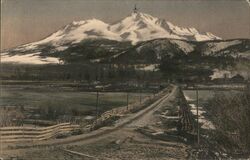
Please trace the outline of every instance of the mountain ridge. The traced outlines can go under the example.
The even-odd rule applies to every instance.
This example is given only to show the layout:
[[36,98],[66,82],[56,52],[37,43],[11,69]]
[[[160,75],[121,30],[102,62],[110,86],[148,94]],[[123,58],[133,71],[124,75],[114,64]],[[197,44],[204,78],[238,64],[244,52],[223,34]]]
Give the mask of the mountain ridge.
[[[116,59],[122,55],[129,54],[125,56],[135,59],[134,55],[147,53],[149,54],[144,56],[161,55],[164,53],[175,55],[181,54],[186,55],[190,55],[194,53],[198,54],[202,56],[218,57],[222,56],[226,57],[250,59],[250,39],[219,40],[211,41],[204,41],[200,42],[174,39],[161,38],[145,41],[140,42],[133,46],[130,42],[121,42],[113,40],[103,39],[86,39],[79,43],[70,45],[64,50],[59,51],[53,46],[47,45],[41,46],[37,49],[20,51],[22,50],[14,50],[1,54],[1,62],[34,63],[44,64],[51,63],[59,63],[60,61],[68,63],[81,62],[79,61],[103,62],[114,62],[112,56]],[[54,60],[50,59],[54,57]],[[45,61],[48,59],[48,62]]]
[[[241,57],[250,59],[249,52],[250,46],[249,39],[241,39],[223,40],[213,34],[207,33],[201,35],[199,31],[194,28],[185,28],[173,25],[172,23],[160,18],[154,17],[148,14],[138,12],[136,13],[132,13],[121,20],[111,24],[106,23],[96,18],[79,21],[74,21],[58,30],[42,40],[22,45],[8,50],[4,53],[1,53],[1,62],[16,62],[20,63],[25,62],[44,64],[51,63],[71,63],[82,61],[98,62],[103,61],[110,61],[114,55],[116,60],[117,59],[126,53],[134,53],[133,58],[134,55],[143,54],[140,49],[143,48],[143,52],[148,53],[148,54],[144,56],[148,56],[154,59],[154,63],[158,61],[160,56],[165,54],[170,55],[181,54],[186,55],[195,52],[204,56],[214,56],[212,57],[224,56]],[[142,45],[146,43],[146,47]],[[157,55],[158,59],[154,56]],[[196,39],[198,36],[200,39]]]
[[[154,17],[145,13],[139,12],[137,13],[132,13],[126,17],[115,23],[111,24],[106,23],[100,20],[95,18],[86,20],[78,21],[74,21],[67,25],[66,25],[43,39],[38,41],[25,44],[14,48],[14,49],[27,50],[46,44],[52,44],[55,46],[60,46],[77,43],[85,39],[97,38],[98,39],[107,39],[119,41],[129,41],[133,43],[131,44],[136,44],[137,42],[151,40],[153,39],[164,38],[181,39],[195,41],[201,41],[222,39],[208,32],[202,34],[194,28],[186,28],[173,25],[172,23],[160,18]],[[63,50],[60,47],[59,50]]]

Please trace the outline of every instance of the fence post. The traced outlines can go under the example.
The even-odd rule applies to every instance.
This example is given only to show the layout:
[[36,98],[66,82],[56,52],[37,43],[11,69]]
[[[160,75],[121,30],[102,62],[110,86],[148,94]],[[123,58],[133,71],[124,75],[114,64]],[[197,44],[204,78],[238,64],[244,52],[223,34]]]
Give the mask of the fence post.
[[199,99],[198,101],[199,96],[198,93],[199,95],[198,91],[198,87],[196,87],[196,102],[197,116],[197,142],[199,147],[200,141],[199,133],[200,135],[199,130],[199,113],[198,113]]

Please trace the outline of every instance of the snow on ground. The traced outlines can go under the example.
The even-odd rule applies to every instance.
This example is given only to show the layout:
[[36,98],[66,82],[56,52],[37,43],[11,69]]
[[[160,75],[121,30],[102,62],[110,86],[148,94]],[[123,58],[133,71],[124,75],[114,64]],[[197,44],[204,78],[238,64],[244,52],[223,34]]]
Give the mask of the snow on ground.
[[38,52],[36,53],[29,54],[23,55],[17,55],[11,56],[6,54],[2,54],[1,57],[1,62],[4,63],[11,63],[28,64],[49,64],[53,63],[55,64],[59,63],[59,59],[54,57],[47,57],[43,58],[39,56],[40,53]]
[[211,33],[208,32],[204,34],[200,34],[198,33],[194,35],[196,41],[205,41],[213,39],[221,39],[221,38],[216,36]]
[[182,39],[186,40],[190,39],[199,41],[216,39],[220,39],[221,38],[217,37],[210,33],[201,34],[194,28],[185,28],[176,26],[171,23],[166,21],[162,19],[157,18],[145,13],[132,13],[131,15],[125,18],[119,22],[115,24],[110,26],[110,30],[115,33],[120,34],[120,36],[124,39],[132,41],[134,45],[137,41],[144,41],[159,38],[163,38]]
[[[23,45],[18,47],[14,50],[18,51],[33,50],[39,48],[39,45],[49,44],[55,47],[60,51],[65,49],[58,47],[66,44],[71,44],[78,43],[85,39],[101,38],[120,41],[131,41],[134,45],[139,41],[143,41],[161,38],[181,39],[188,40],[194,40],[201,41],[206,40],[221,39],[217,37],[210,33],[200,33],[194,28],[185,28],[176,26],[171,23],[159,18],[152,16],[148,14],[137,12],[139,13],[133,13],[123,19],[117,23],[113,24],[108,24],[102,21],[95,18],[83,21],[73,22],[65,27],[57,31],[46,38],[39,41]],[[180,47],[188,52],[192,51],[194,47],[188,46],[185,42],[175,41]]]
[[159,68],[159,64],[149,64],[151,65],[147,65],[143,67],[139,67],[137,68],[138,70],[151,71],[158,71],[159,70],[158,66]]
[[242,58],[245,58],[250,60],[250,48],[248,51],[242,52],[238,52],[237,55]]
[[209,50],[204,53],[207,55],[211,53],[217,52],[229,47],[235,45],[242,43],[240,40],[232,40],[234,41],[219,42],[214,42],[208,43],[208,46]]
[[[206,112],[203,107],[204,106],[199,106],[198,108],[199,122],[201,126],[201,128],[205,129],[214,130],[215,128],[214,124],[206,117],[203,115],[207,113]],[[187,101],[191,107],[191,112],[194,116],[195,115],[196,118],[197,114],[197,108],[195,104],[192,104],[195,102],[192,102],[196,99],[193,99],[188,96],[189,94],[185,92],[184,91],[184,95]]]
[[151,64],[145,67],[144,68],[145,71],[155,71],[159,70],[158,67],[160,65],[156,64]]
[[168,30],[163,26],[167,25],[164,20],[159,19],[150,15],[143,13],[132,13],[131,15],[125,18],[119,22],[115,24],[110,26],[110,30],[115,33],[119,35],[124,39],[122,40],[127,40],[132,41],[133,44],[137,44],[135,43],[139,41],[144,41],[159,38],[164,38],[169,37],[167,38],[183,39],[187,39],[176,34],[171,34],[169,30]]
[[172,40],[170,41],[178,45],[178,47],[186,53],[188,53],[194,51],[194,45],[188,43],[184,41],[176,40]]
[[63,51],[67,49],[69,47],[65,46],[60,46],[56,47],[56,50],[59,51]]
[[85,21],[86,23],[74,26],[72,26],[70,31],[65,33],[66,36],[63,38],[66,38],[74,43],[77,43],[87,38],[105,38],[115,40],[121,40],[121,38],[116,34],[108,30],[109,25],[97,19],[93,19]]
[[195,100],[189,97],[190,96],[185,95],[185,99],[188,101],[193,101]]
[[101,59],[97,59],[89,60],[94,63],[98,63],[101,62],[102,59],[100,58]]
[[[58,63],[60,61],[56,58],[51,57],[41,58],[33,52],[37,52],[41,50],[40,46],[46,45],[55,47],[56,51],[62,51],[67,49],[66,45],[78,43],[85,39],[95,39],[97,38],[114,40],[121,41],[130,41],[134,44],[138,42],[138,41],[142,41],[160,38],[169,38],[176,39],[193,40],[197,37],[201,36],[205,40],[219,39],[219,38],[211,34],[206,33],[204,34],[199,33],[195,28],[185,28],[176,26],[171,23],[153,16],[143,13],[133,13],[123,19],[117,23],[113,24],[108,24],[100,20],[96,19],[91,19],[83,21],[74,22],[59,30],[42,40],[17,47],[12,51],[18,52],[19,51],[23,53],[31,53],[26,55],[4,56],[3,55],[2,62],[27,63],[38,64],[54,63]],[[183,41],[173,40],[173,43],[175,43],[186,53],[190,52],[194,50],[194,46],[191,45]],[[158,70],[155,65],[150,65],[143,68],[145,70]],[[161,58],[160,54],[156,53],[159,60]],[[123,52],[119,53],[113,57],[123,54]]]
[[212,80],[215,79],[221,78],[225,78],[225,76],[228,78],[230,78],[234,76],[235,75],[231,73],[233,72],[227,70],[223,70],[215,69],[213,71],[213,75],[210,76]]
[[240,70],[240,71],[235,70],[229,71],[231,70],[226,70],[214,69],[213,72],[212,76],[211,74],[210,76],[212,80],[215,79],[222,78],[226,78],[224,77],[229,78],[231,78],[236,75],[238,74],[244,77],[244,78],[248,78],[249,74],[249,71]]
[[[201,128],[205,129],[209,129],[214,130],[215,128],[214,124],[205,117],[204,115],[206,112],[202,107],[198,107],[199,123],[201,123]],[[197,109],[195,104],[189,104],[191,107],[191,111],[193,115],[197,115]]]

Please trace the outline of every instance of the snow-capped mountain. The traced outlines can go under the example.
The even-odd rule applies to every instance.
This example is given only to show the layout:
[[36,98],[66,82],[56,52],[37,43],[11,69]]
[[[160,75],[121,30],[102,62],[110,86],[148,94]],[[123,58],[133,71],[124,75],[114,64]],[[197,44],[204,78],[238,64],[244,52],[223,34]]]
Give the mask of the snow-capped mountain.
[[194,28],[184,28],[176,26],[171,23],[164,20],[165,19],[160,19],[144,13],[139,12],[137,13],[133,13],[128,16],[120,21],[114,24],[108,24],[102,21],[97,19],[93,19],[75,22],[73,22],[42,40],[37,42],[31,43],[17,47],[15,50],[18,51],[33,50],[42,45],[48,44],[54,46],[58,51],[65,50],[69,44],[75,44],[80,42],[86,39],[106,39],[120,41],[130,41],[134,44],[138,43],[137,42],[161,38],[178,39],[196,41],[202,41],[222,39],[210,33],[200,33]]
[[222,39],[216,36],[211,33],[206,33],[202,34],[198,32],[195,28],[184,28],[176,26],[171,23],[164,20],[165,19],[160,19],[144,13],[132,13],[131,15],[125,18],[121,21],[110,26],[109,30],[117,34],[124,40],[133,41],[131,42],[135,43],[139,41],[143,41],[155,39],[159,38],[180,39],[184,40],[201,41],[220,39]]
[[73,63],[85,61],[98,62],[121,62],[125,59],[134,59],[135,63],[141,62],[150,63],[159,63],[164,56],[173,57],[177,55],[183,55],[187,56],[191,54],[199,54],[203,56],[211,56],[215,57],[226,56],[246,58],[249,59],[249,53],[250,41],[247,39],[223,40],[216,36],[210,33],[199,33],[195,28],[183,28],[176,26],[171,23],[144,13],[137,12],[139,13],[133,13],[115,24],[108,24],[96,19],[74,22],[66,26],[42,40],[24,45],[4,51],[1,55],[1,62],[9,63],[26,63],[37,64],[60,63]]

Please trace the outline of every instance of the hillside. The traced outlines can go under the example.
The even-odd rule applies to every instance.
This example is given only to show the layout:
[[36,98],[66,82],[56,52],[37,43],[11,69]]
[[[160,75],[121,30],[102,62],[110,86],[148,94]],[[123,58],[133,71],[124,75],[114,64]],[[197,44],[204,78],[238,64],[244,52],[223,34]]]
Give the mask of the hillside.
[[72,64],[88,64],[89,68],[94,68],[96,63],[110,65],[119,64],[129,66],[138,70],[154,71],[161,70],[162,72],[175,77],[172,73],[178,74],[184,77],[189,76],[200,75],[211,76],[215,70],[219,73],[244,72],[245,78],[249,69],[245,64],[249,63],[250,55],[250,39],[240,39],[224,40],[210,33],[202,33],[193,28],[185,28],[174,25],[170,22],[147,14],[138,12],[129,15],[123,19],[113,24],[108,24],[96,19],[85,20],[71,23],[44,39],[39,41],[23,45],[4,51],[1,55],[1,63],[22,64],[36,64],[40,65],[49,64],[59,64],[63,65]]

